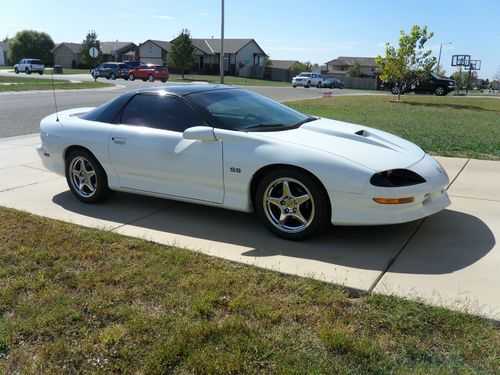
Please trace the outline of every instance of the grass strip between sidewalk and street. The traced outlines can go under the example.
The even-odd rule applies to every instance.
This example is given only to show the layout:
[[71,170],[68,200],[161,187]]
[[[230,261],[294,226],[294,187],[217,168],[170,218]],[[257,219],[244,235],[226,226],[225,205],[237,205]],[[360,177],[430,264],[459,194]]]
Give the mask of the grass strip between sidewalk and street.
[[81,82],[72,82],[68,80],[54,79],[54,86],[50,77],[46,78],[13,77],[0,76],[0,92],[13,91],[49,90],[51,90],[55,87],[56,90],[89,89],[111,87],[115,85],[91,81]]
[[153,374],[176,373],[343,373],[455,373],[496,372],[500,366],[500,333],[494,322],[469,315],[394,297],[371,294],[351,298],[346,290],[332,284],[255,268],[189,251],[93,229],[89,229],[0,207],[0,368],[7,374],[138,373]]
[[404,95],[401,102],[396,102],[394,97],[386,95],[374,96],[340,96],[310,100],[288,102],[287,105],[301,112],[322,117],[355,123],[372,127],[395,134],[415,143],[432,154],[453,157],[466,157],[482,159],[500,160],[500,99],[494,98],[478,98],[454,97],[450,95],[445,97]]

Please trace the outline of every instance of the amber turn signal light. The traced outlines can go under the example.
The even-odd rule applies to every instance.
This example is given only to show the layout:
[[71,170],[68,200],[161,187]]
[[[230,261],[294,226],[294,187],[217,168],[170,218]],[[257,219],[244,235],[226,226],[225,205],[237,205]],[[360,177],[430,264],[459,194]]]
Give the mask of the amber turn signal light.
[[373,198],[373,199],[376,203],[383,204],[403,204],[410,203],[414,201],[414,197],[406,197],[404,198]]

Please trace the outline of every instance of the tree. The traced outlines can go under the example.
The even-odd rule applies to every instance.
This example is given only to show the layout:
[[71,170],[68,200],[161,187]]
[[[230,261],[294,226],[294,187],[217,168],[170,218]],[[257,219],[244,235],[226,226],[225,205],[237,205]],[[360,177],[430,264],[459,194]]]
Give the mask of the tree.
[[24,30],[17,33],[13,38],[9,40],[9,59],[13,62],[17,62],[23,58],[36,58],[41,60],[48,65],[52,65],[53,61],[53,56],[51,51],[55,45],[51,37],[47,33],[30,30]]
[[356,77],[360,76],[361,72],[361,67],[359,62],[357,61],[356,60],[352,66],[348,68],[348,72],[352,77]]
[[184,75],[186,70],[194,64],[196,60],[196,56],[194,54],[194,48],[191,41],[189,32],[187,29],[183,29],[177,38],[174,39],[171,44],[170,60],[172,65],[177,68],[181,70],[182,79],[184,79]]
[[311,72],[313,68],[313,66],[308,60],[307,62],[303,62],[294,63],[291,68],[292,72],[295,73],[307,72]]
[[462,71],[462,72],[457,71],[451,75],[451,79],[455,80],[459,88],[470,89],[478,85],[478,75],[476,71],[472,71],[470,75],[470,82],[469,79],[469,71],[463,70]]
[[[94,67],[100,63],[102,59],[102,55],[100,45],[97,34],[94,30],[90,30],[83,41],[80,51],[82,56],[83,62],[87,67]],[[94,60],[89,54],[89,50],[93,47],[97,48],[99,52],[98,56]]]
[[420,27],[414,24],[409,34],[405,34],[404,30],[400,30],[399,44],[398,48],[394,47],[390,43],[386,43],[386,50],[385,57],[377,56],[376,61],[381,73],[380,78],[385,81],[389,82],[397,88],[398,98],[398,102],[402,92],[419,78],[423,78],[426,73],[430,72],[436,61],[436,58],[430,56],[432,51],[424,51],[424,44],[433,36],[432,32],[428,32],[426,26]]

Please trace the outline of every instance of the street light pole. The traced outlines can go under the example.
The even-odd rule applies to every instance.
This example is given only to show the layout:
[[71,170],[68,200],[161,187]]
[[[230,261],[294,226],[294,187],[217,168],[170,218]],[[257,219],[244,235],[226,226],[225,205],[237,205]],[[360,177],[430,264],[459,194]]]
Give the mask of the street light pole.
[[452,44],[452,42],[447,42],[445,43],[441,43],[440,46],[438,61],[437,67],[436,68],[436,72],[438,72],[440,66],[441,54],[442,50],[442,46],[445,45]]
[[220,83],[224,85],[224,0],[221,0],[221,38],[220,59]]

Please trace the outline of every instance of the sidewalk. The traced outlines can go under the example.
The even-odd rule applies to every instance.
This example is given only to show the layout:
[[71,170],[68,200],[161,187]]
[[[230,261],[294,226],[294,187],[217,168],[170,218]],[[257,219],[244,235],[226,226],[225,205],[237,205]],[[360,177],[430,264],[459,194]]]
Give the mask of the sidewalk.
[[421,299],[429,303],[466,311],[500,320],[500,247],[495,240],[500,237],[500,162],[450,158],[438,158],[447,171],[452,182],[448,190],[452,203],[449,208],[431,217],[415,222],[398,225],[370,227],[334,227],[322,235],[304,242],[295,243],[278,239],[269,233],[253,215],[184,203],[119,193],[107,202],[97,205],[86,205],[76,200],[68,190],[65,179],[45,170],[36,154],[35,145],[39,143],[39,134],[0,139],[0,205],[13,208],[56,219],[186,248],[227,259],[287,273],[310,277],[343,285],[350,288]]

